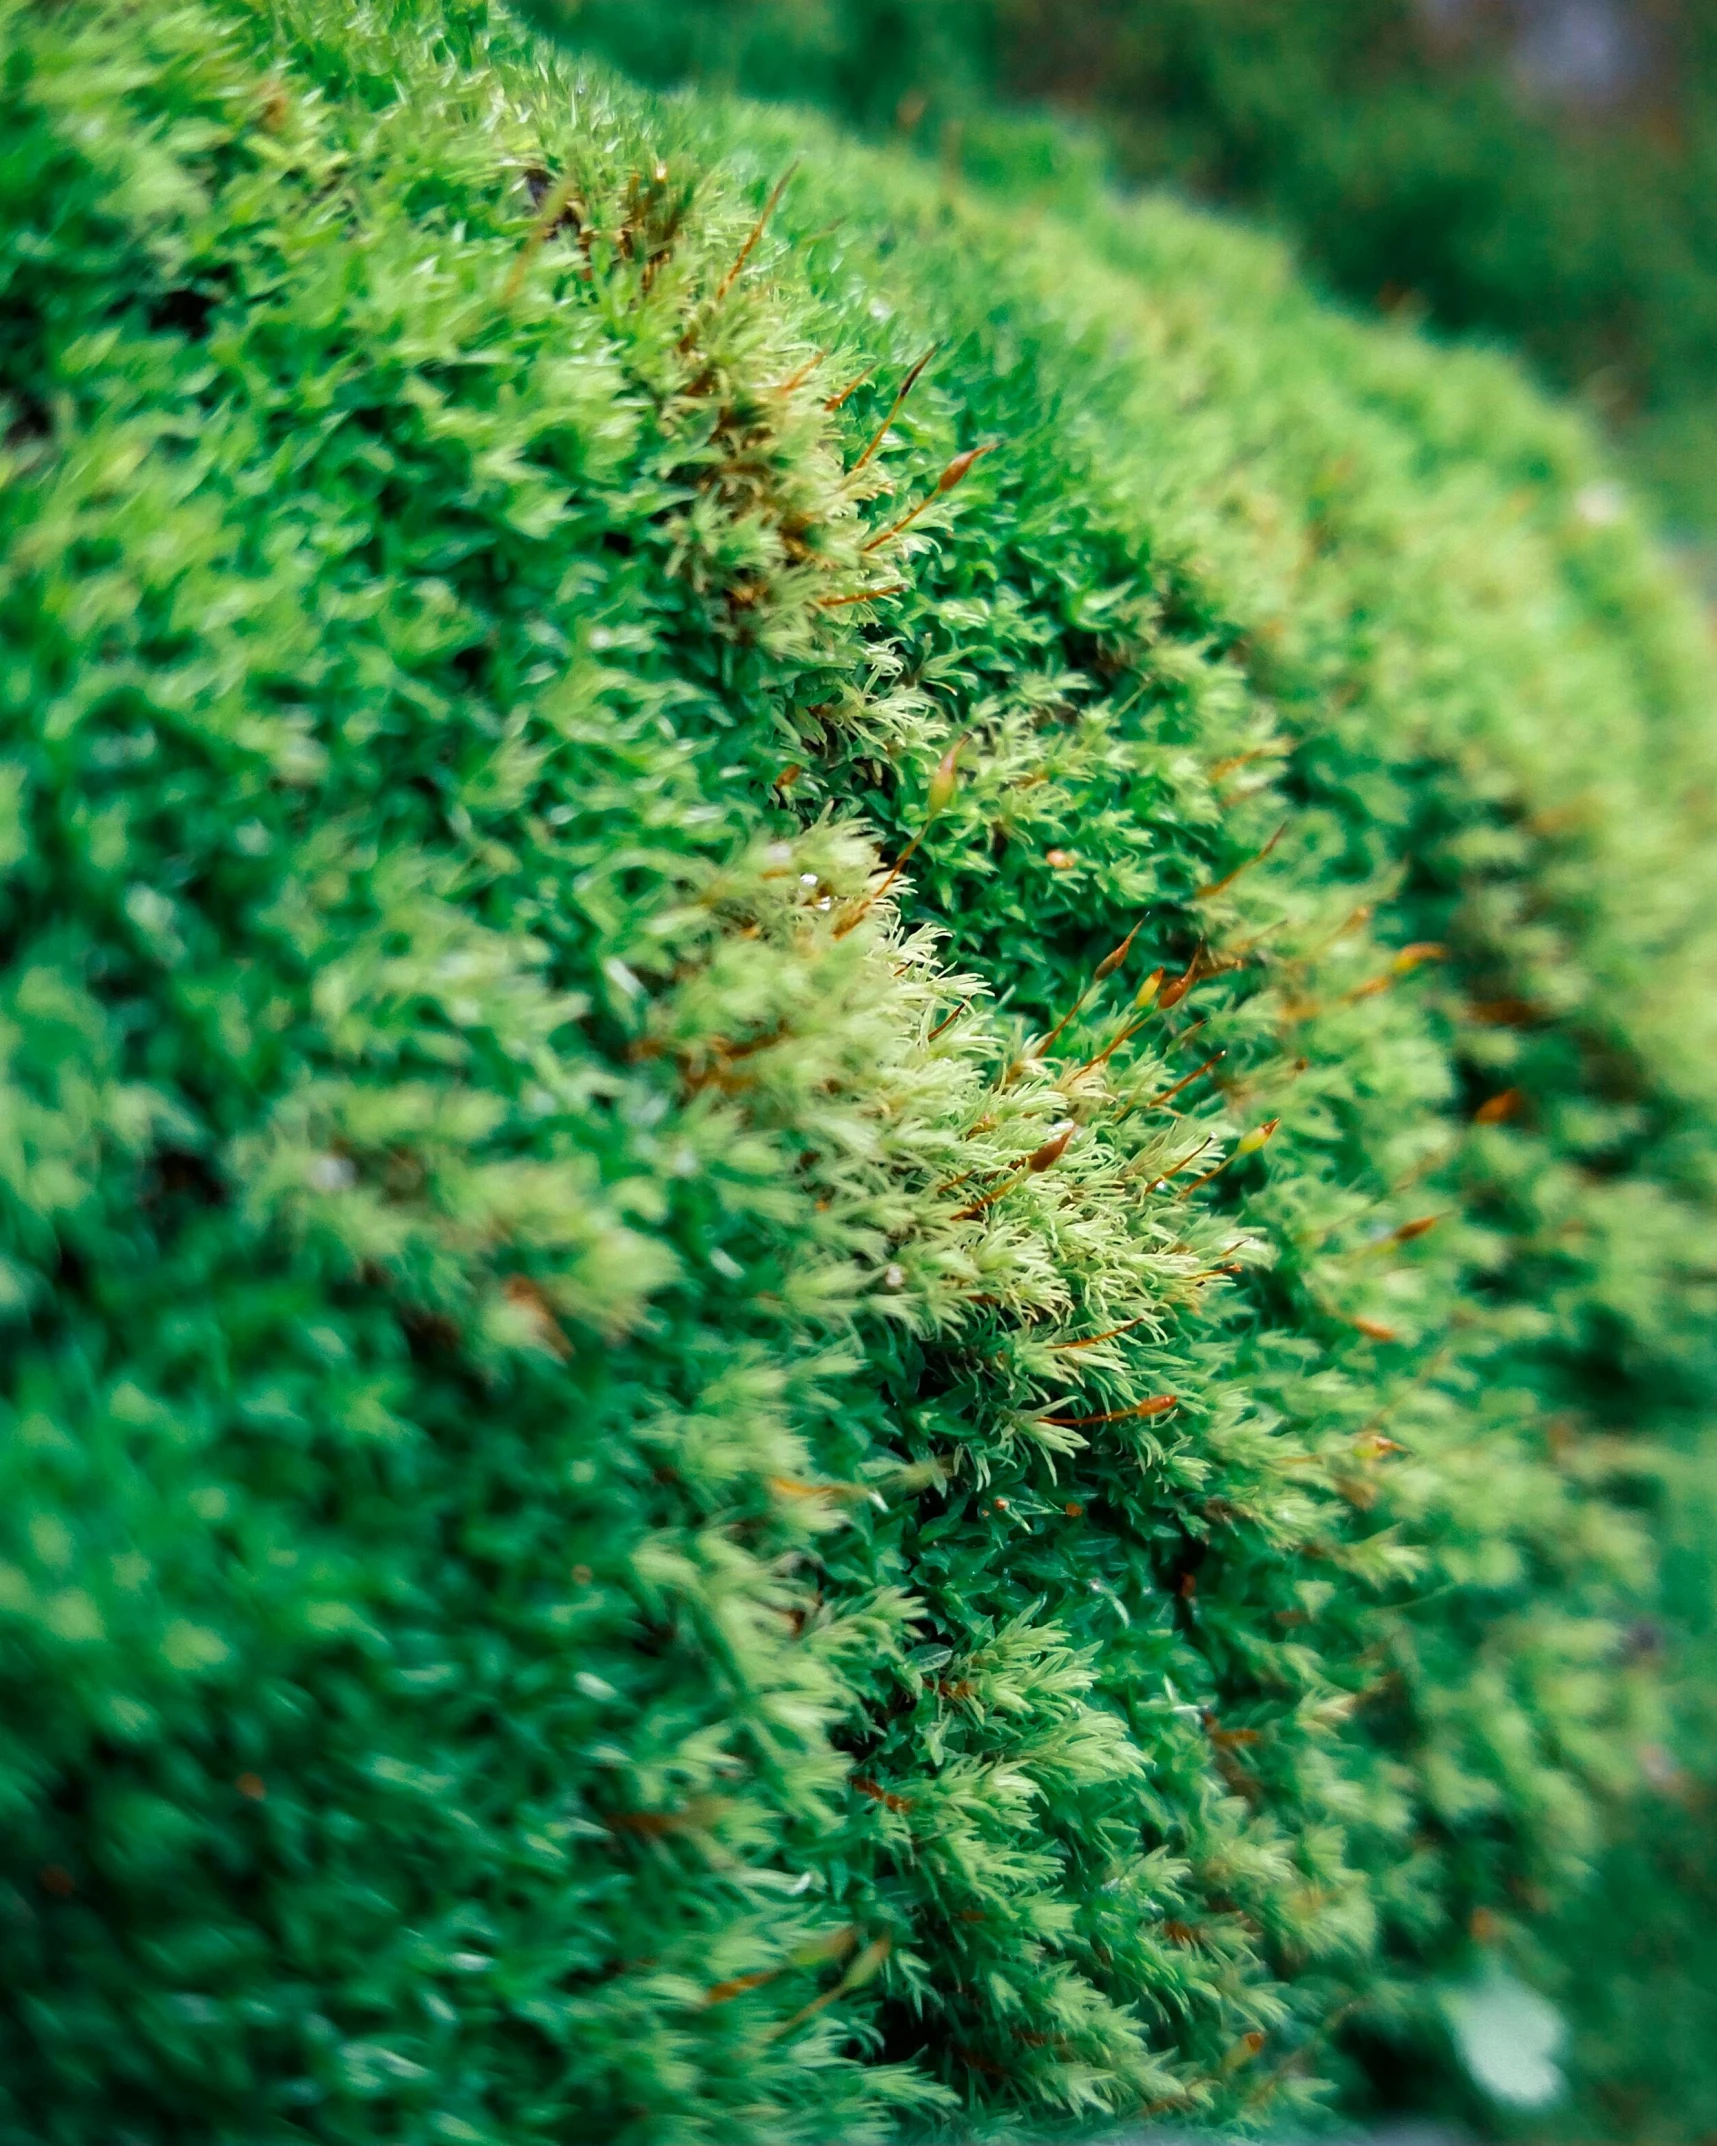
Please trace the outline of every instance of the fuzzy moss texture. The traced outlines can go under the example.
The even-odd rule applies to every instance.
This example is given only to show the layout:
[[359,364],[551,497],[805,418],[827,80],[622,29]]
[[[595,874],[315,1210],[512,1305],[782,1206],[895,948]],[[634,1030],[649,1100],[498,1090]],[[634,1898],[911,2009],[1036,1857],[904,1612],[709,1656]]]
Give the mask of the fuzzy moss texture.
[[1319,312],[1269,250],[1157,205],[1063,226],[943,193],[935,177],[741,106],[654,102],[571,66],[472,0],[6,4],[0,119],[0,694],[5,746],[0,1524],[0,2141],[688,2145],[1014,2132],[1134,2114],[1276,2126],[1438,2057],[1435,1979],[1495,1950],[1538,1975],[1536,1919],[1579,1881],[1658,1726],[1649,1511],[1711,1401],[1717,1045],[1704,628],[1606,492],[1587,438],[1496,361],[1448,358]]

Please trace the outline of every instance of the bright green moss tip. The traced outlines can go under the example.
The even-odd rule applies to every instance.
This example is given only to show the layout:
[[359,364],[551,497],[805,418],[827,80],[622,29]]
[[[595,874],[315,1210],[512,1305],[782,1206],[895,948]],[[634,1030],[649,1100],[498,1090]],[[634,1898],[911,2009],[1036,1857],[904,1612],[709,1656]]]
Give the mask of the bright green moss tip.
[[1447,2057],[1433,1985],[1491,1951],[1542,1980],[1537,1920],[1581,1879],[1659,1721],[1653,1658],[1627,1634],[1656,1589],[1643,1515],[1712,1392],[1712,893],[1688,860],[1710,761],[1701,624],[1654,564],[1584,440],[1497,362],[1450,359],[1320,314],[1269,250],[1163,207],[1095,212],[1081,234],[939,192],[935,178],[749,109],[650,101],[571,68],[483,5],[7,5],[0,117],[0,703],[4,724],[0,1356],[0,2142],[853,2143],[1152,2116],[1273,2127]]

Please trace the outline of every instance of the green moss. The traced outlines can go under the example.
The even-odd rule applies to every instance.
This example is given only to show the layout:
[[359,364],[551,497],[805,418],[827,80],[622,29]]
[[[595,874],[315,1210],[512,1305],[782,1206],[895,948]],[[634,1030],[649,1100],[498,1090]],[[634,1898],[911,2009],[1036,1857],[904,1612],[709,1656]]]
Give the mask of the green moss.
[[820,2140],[1157,2112],[1271,2123],[1441,2059],[1432,1981],[1494,1944],[1534,1969],[1532,1919],[1580,1877],[1660,1705],[1626,1629],[1654,1588],[1642,1517],[1671,1431],[1707,1399],[1711,1064],[1698,985],[1713,910],[1685,855],[1705,768],[1699,623],[1610,501],[1584,435],[1491,361],[1449,361],[1320,315],[1269,251],[1166,208],[1097,212],[1085,234],[943,195],[934,178],[739,106],[657,103],[572,71],[490,10],[197,0],[173,9],[9,7],[0,182],[8,433],[0,612],[6,755],[4,1546],[0,2138]]
[[1573,59],[1575,17],[1556,6],[1453,4],[1440,13],[1418,0],[528,0],[527,10],[639,78],[663,86],[688,80],[818,108],[1019,190],[1066,185],[1066,156],[1043,153],[1060,129],[1024,114],[1048,101],[1089,133],[1085,155],[1129,184],[1170,185],[1261,218],[1288,236],[1319,280],[1369,312],[1406,307],[1447,335],[1486,338],[1525,354],[1543,378],[1601,408],[1668,524],[1707,548],[1712,526],[1717,266],[1705,205],[1717,126],[1717,47],[1707,9],[1678,0],[1615,11],[1612,62],[1584,86],[1542,68],[1556,46]]

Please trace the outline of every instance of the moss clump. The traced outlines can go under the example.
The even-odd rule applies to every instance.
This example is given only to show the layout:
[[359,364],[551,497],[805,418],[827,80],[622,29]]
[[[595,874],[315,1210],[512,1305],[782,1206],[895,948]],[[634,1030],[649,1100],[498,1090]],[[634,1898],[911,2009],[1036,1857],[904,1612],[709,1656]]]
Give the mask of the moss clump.
[[1268,253],[1165,210],[1034,230],[825,137],[785,188],[797,130],[740,108],[661,105],[585,80],[485,7],[9,6],[0,185],[8,434],[0,613],[6,735],[4,1686],[0,2138],[819,2141],[1151,2111],[1273,2122],[1439,2046],[1427,1984],[1480,1942],[1532,1963],[1530,1918],[1579,1875],[1656,1704],[1624,1635],[1654,1582],[1636,1508],[1660,1459],[1630,1432],[1703,1405],[1711,1064],[1689,1024],[1703,910],[1675,800],[1700,774],[1696,626],[1606,498],[1582,436],[1492,363],[1453,364],[1318,315]]

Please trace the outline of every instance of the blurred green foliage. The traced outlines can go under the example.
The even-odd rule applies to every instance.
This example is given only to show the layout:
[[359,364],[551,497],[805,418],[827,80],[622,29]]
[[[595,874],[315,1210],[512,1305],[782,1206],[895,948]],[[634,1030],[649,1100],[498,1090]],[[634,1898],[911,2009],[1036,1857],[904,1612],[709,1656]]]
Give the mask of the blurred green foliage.
[[[1415,5],[1415,0],[709,0],[546,0],[567,22],[645,80],[704,79],[767,96],[822,103],[869,129],[908,132],[959,155],[953,133],[998,108],[1045,99],[1096,124],[1114,175],[1126,181],[1166,182],[1267,216],[1330,286],[1363,304],[1410,310],[1449,332],[1502,340],[1526,352],[1549,381],[1586,393],[1626,440],[1632,463],[1678,526],[1717,528],[1717,23],[1694,4],[1598,8],[1638,49],[1604,96],[1526,79],[1520,13],[1499,5]],[[1541,0],[1527,24],[1559,13]]]
[[[0,926],[0,1877],[0,2138],[4,2146],[855,2142],[1162,2114],[1259,2126],[1437,2096],[1460,2105],[1439,1991],[1493,1967],[1554,1980],[1546,1936],[1622,1815],[1690,1800],[1652,1633],[1685,1616],[1653,1557],[1652,1515],[1686,1513],[1717,1386],[1717,767],[1706,631],[1579,423],[1505,364],[1320,309],[1277,249],[1166,202],[1107,204],[1052,133],[972,135],[1037,157],[1077,224],[752,105],[659,99],[574,67],[477,0],[190,0],[176,7],[0,0]],[[1710,2086],[1683,2055],[1680,2121]]]

